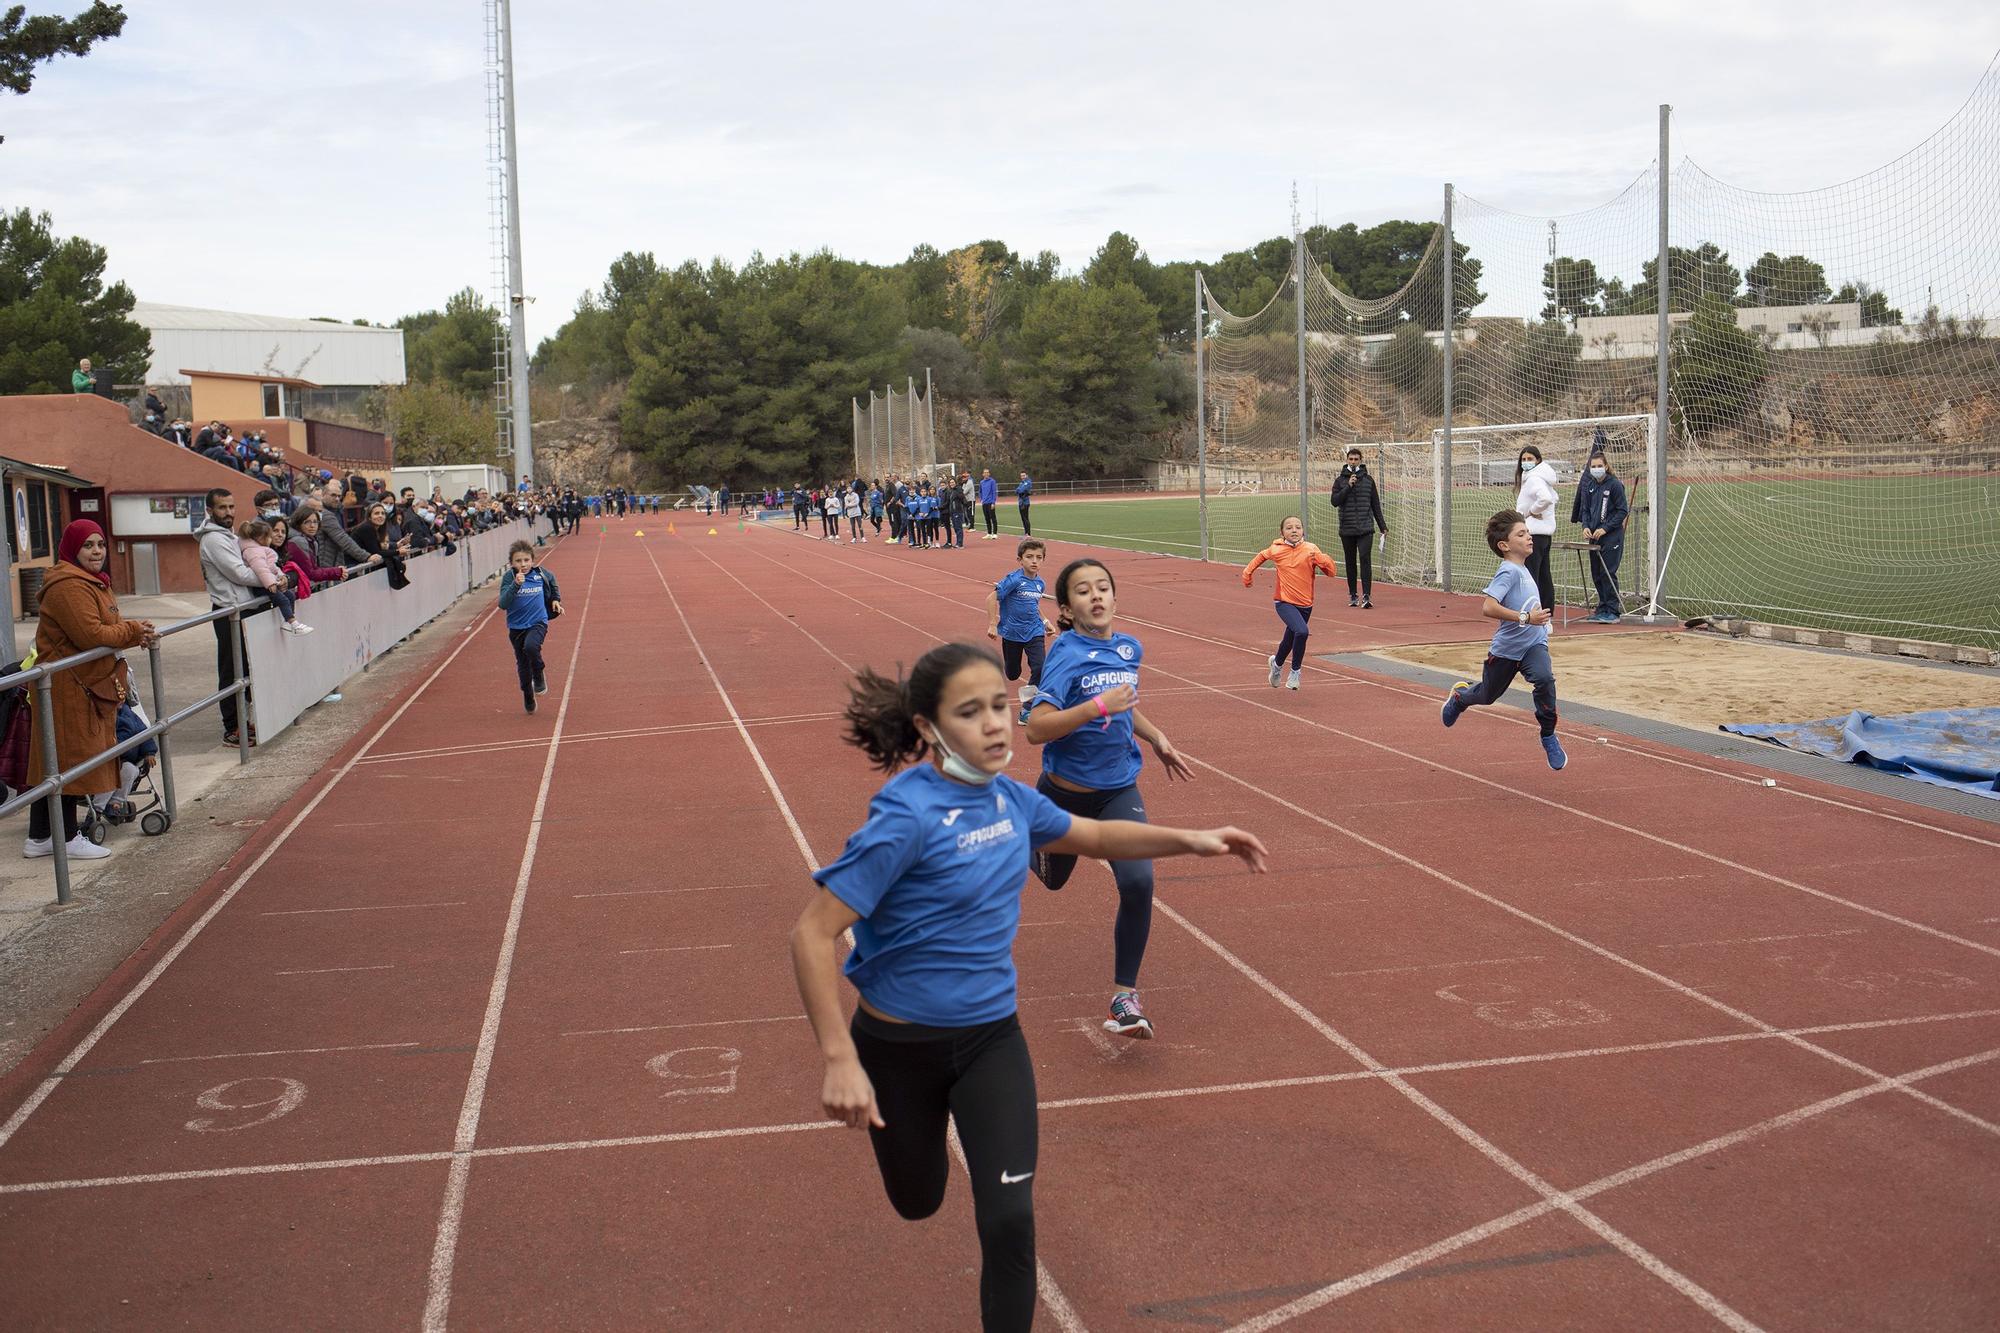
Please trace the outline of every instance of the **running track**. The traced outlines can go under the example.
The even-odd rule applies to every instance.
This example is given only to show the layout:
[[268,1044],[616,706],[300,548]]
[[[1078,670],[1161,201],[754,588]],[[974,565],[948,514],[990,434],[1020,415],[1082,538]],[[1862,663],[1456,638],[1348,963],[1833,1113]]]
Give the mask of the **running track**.
[[[1119,1045],[1095,1031],[1109,976],[1110,876],[1087,865],[1060,896],[1029,887],[1018,956],[1043,1109],[1038,1211],[1046,1328],[2000,1326],[2000,899],[1989,827],[1827,786],[1767,787],[1734,765],[1646,744],[1570,733],[1571,768],[1550,774],[1523,713],[1485,709],[1445,733],[1432,692],[1316,663],[1298,696],[1263,685],[1274,617],[1226,568],[1112,552],[1124,624],[1148,644],[1146,708],[1196,764],[1197,782],[1168,789],[1148,764],[1148,805],[1161,822],[1243,824],[1272,846],[1275,874],[1255,880],[1220,862],[1164,862],[1145,982],[1161,1040]],[[549,643],[551,692],[534,718],[520,714],[502,624],[484,615],[0,1088],[0,1304],[7,1326],[965,1328],[975,1316],[976,1249],[962,1180],[931,1223],[903,1224],[883,1201],[864,1139],[817,1119],[818,1062],[791,983],[785,941],[812,866],[836,853],[878,781],[836,735],[849,668],[909,661],[936,639],[979,635],[986,584],[1008,565],[1012,540],[929,554],[639,520],[566,540],[550,558],[571,596]],[[1467,602],[1390,587],[1369,619],[1328,602],[1314,650],[1481,636]]]

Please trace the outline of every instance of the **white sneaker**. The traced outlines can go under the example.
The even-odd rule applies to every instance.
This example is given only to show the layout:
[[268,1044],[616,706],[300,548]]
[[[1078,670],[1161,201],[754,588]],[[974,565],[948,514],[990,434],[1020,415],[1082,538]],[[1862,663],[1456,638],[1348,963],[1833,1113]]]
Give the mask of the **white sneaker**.
[[1269,683],[1272,688],[1277,688],[1280,684],[1283,668],[1279,660],[1274,655],[1269,661]]
[[1301,688],[1301,670],[1293,669],[1287,676],[1284,687],[1295,692]]
[[25,838],[23,846],[23,857],[27,859],[33,859],[51,856],[53,852],[52,839],[43,839]]
[[336,703],[341,701],[343,697],[342,692],[336,691],[330,693],[322,699],[321,703]]
[[71,860],[87,860],[108,858],[112,853],[108,848],[95,844],[80,833],[77,837],[70,840],[66,845],[66,851]]
[[313,628],[296,620],[292,620],[284,623],[281,628],[284,632],[299,636],[307,635],[313,632]]
[[1019,692],[1019,704],[1024,713],[1039,696],[1039,690],[1034,685],[1024,685]]

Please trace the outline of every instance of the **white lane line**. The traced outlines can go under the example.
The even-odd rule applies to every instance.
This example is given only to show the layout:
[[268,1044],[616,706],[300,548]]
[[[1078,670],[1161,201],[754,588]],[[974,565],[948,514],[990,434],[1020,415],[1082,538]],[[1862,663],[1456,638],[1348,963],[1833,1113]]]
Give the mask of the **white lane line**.
[[1784,934],[1663,944],[1653,946],[1662,949],[1674,949],[1762,943],[1806,939],[1848,936],[1866,933],[1865,927],[1852,929],[1792,934]]
[[758,1024],[806,1021],[807,1015],[799,1014],[724,1020],[717,1020],[566,1031],[560,1034],[565,1037],[617,1035],[677,1030],[689,1028],[723,1027]]
[[[1402,1076],[1671,1049],[1771,1040],[1772,1034],[1749,1032],[1630,1045],[1406,1066],[1379,1072],[1365,1069],[1236,1083],[1044,1100],[1037,1107],[1047,1111],[1139,1101],[1163,1100],[1375,1080],[1387,1074]],[[0,1194],[219,1178],[245,1174],[278,1174],[335,1168],[447,1160],[456,1155],[449,1150],[378,1157],[268,1164],[254,1167],[225,1167],[107,1177],[28,1182],[0,1186]],[[469,1155],[476,1158],[639,1146],[707,1139],[779,1134],[837,1127],[831,1122],[798,1123],[575,1141],[476,1148]],[[2000,1008],[1907,1018],[1863,1021],[1789,1030],[1801,1034],[1882,1028],[2000,1016]],[[1950,1070],[1940,1067],[1899,1076],[1907,1082]],[[803,1015],[740,1022],[804,1021]],[[392,1049],[387,1047],[321,1048],[325,1050]],[[293,1054],[298,1052],[250,1052],[243,1055]],[[234,1056],[198,1056],[178,1059],[220,1059]],[[1551,1210],[1534,1204],[1535,1217]],[[1804,1118],[1795,1113],[1787,1113],[1794,1121]]]
[[[789,805],[749,731],[739,724],[739,734],[749,750],[773,798],[777,803],[810,870],[815,873],[820,867]],[[1065,1333],[1084,1333],[1084,1327],[1070,1304],[1039,1258],[1037,1262],[1037,1287],[1042,1300]],[[646,553],[671,601],[698,656],[732,717],[739,715],[733,701],[698,638],[677,597],[648,549]],[[796,621],[785,616],[733,575],[729,576],[778,617],[798,629],[847,670],[847,664]],[[727,574],[728,570],[696,547],[705,560]],[[958,1153],[955,1132],[951,1129],[953,1151]],[[965,1160],[960,1152],[959,1159],[962,1167]]]
[[272,1056],[403,1049],[417,1047],[419,1043],[413,1042],[379,1043],[311,1048],[298,1048],[153,1058],[137,1061],[139,1065],[268,1057]]
[[[476,755],[537,748],[547,743],[541,738],[523,739],[447,746],[419,750],[386,752],[370,757],[364,764],[377,765],[407,762],[412,760]],[[731,724],[724,719],[711,722],[669,724],[573,734],[564,738],[561,745],[572,746],[585,743],[731,730]],[[836,712],[745,718],[746,725],[754,726],[777,726],[835,719],[841,715]]]
[[762,888],[770,886],[762,883],[731,884],[615,891],[576,893],[570,896],[579,899],[612,898],[619,897],[665,895],[736,889]]
[[[1488,788],[1708,862],[1999,958],[2000,946],[1989,945],[1765,871],[1677,840],[1630,826],[1580,808],[1446,764],[1437,758],[1419,755],[1260,701],[1255,695],[1244,695],[1154,666],[1147,667],[1152,674],[1198,687],[1267,713],[1417,764],[1430,772],[1444,772]],[[897,617],[801,571],[786,562],[753,552],[764,560],[937,642],[936,632]],[[1196,640],[1255,654],[1255,650],[1126,616],[1136,624],[1165,629]],[[973,604],[913,585],[900,585],[971,611]]]
[[271,842],[216,899],[212,904],[68,1054],[54,1072],[40,1083],[0,1128],[0,1146],[4,1146],[127,1011],[133,1006],[282,847],[375,743],[388,733],[476,636],[477,632],[493,619],[495,612],[490,609],[463,634],[459,643],[371,736],[300,809]]
[[734,944],[711,944],[698,946],[663,946],[618,950],[620,955],[723,950],[735,948]]
[[567,715],[602,552],[601,544],[594,558],[572,646],[572,652],[533,807],[476,1048],[454,1140],[454,1153],[441,1206],[428,1279],[423,1326],[430,1333],[443,1329],[447,1322],[455,1257],[476,1136],[511,974],[528,884],[532,874],[561,737]]
[[354,906],[307,909],[276,910],[259,912],[260,916],[286,916],[425,909],[465,906],[466,900],[433,902],[401,903],[367,906]]
[[[1909,1089],[1915,1082],[2000,1058],[2000,1048],[1949,1061],[1894,1078],[1885,1078],[1601,1178],[1567,1192],[1563,1197],[1572,1201],[1586,1199],[1680,1165],[1796,1125],[1882,1092]],[[1559,1205],[1548,1200],[1522,1208],[1312,1292],[1231,1328],[1230,1333],[1261,1333],[1319,1309],[1343,1297],[1520,1226],[1556,1210]]]
[[[1999,850],[2000,842],[1850,801],[1784,786],[1775,790],[1781,794],[1836,807]],[[1655,751],[1624,739],[1614,739],[1608,748],[1638,758],[1664,763],[1741,785],[1762,788],[1764,773],[1745,774]],[[1442,697],[1437,691],[1419,688],[1373,675],[1356,674],[1308,660],[1305,669],[1318,675],[1434,704]],[[1131,623],[1256,658],[1264,657],[1262,650],[1236,641],[1220,640],[1179,626],[1122,614],[1120,618]],[[1480,719],[1522,727],[1536,725],[1531,719],[1513,717],[1497,710],[1480,710]],[[987,587],[987,581],[948,569],[935,569],[936,574]],[[928,588],[902,586],[962,606],[971,605]],[[1233,685],[1207,688],[1256,696],[1257,690]],[[797,567],[755,551],[759,558],[797,573]],[[1090,547],[1112,555],[1129,557],[1138,553],[1115,548]],[[879,580],[887,580],[885,575],[872,573]]]
[[[1876,1080],[1884,1077],[1879,1071],[1797,1036],[1784,1035],[1783,1030],[1750,1013],[1622,955],[1398,851],[1197,757],[1185,756],[1189,763],[1249,790],[1261,792],[1265,799],[1299,816],[1339,832],[1434,879],[1590,953],[1644,977],[1750,1027],[1780,1037],[1787,1042],[1864,1077]],[[1915,1088],[1902,1088],[1903,1093],[1953,1117],[1998,1136],[1999,1125]],[[1155,904],[1202,938],[1196,928],[1156,900]]]
[[1757,1326],[1690,1278],[1669,1265],[1472,1128],[1355,1043],[1156,896],[1153,906],[1212,952],[1356,1062],[1371,1072],[1492,1164],[1620,1250],[1627,1257],[1726,1326],[1744,1333]]
[[315,969],[279,971],[273,975],[282,976],[297,976],[360,972],[383,970],[395,970],[395,965],[370,965],[366,966],[340,967]]
[[1527,955],[1490,959],[1378,968],[1334,972],[1325,974],[1330,977],[1342,977],[1392,974],[1422,971],[1484,966],[1521,962],[1545,962],[1545,955]]

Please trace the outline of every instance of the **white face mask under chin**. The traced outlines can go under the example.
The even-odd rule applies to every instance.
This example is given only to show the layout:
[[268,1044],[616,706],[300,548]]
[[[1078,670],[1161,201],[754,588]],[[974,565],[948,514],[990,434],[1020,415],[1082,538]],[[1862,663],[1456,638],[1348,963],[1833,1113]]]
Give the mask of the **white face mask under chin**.
[[[998,774],[985,772],[959,756],[942,740],[941,733],[933,733],[929,741],[942,757],[941,768],[946,775],[959,781],[974,785],[988,785]],[[1010,747],[1005,761],[1011,763],[1012,751]]]

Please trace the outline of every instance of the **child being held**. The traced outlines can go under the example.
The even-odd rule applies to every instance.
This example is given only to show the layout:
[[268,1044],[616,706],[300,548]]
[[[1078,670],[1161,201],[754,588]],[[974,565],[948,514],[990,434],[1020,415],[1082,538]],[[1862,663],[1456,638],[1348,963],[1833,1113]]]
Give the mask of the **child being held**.
[[272,546],[274,527],[263,520],[251,519],[238,525],[239,546],[244,560],[277,607],[283,620],[282,630],[295,635],[309,634],[313,629],[297,620],[294,599],[279,568],[278,551]]

